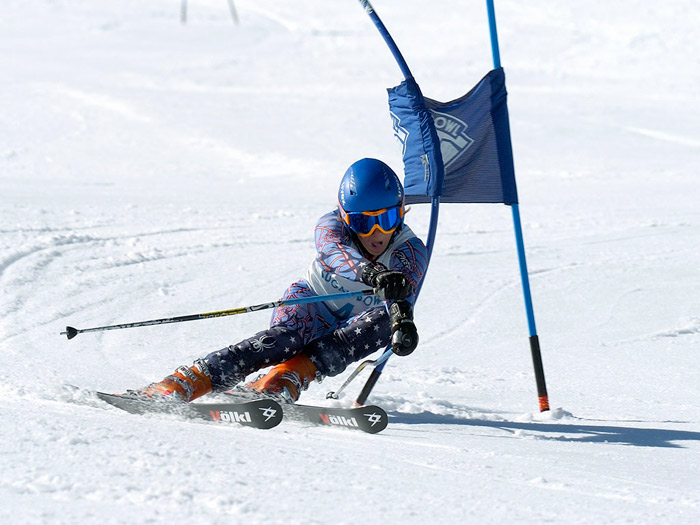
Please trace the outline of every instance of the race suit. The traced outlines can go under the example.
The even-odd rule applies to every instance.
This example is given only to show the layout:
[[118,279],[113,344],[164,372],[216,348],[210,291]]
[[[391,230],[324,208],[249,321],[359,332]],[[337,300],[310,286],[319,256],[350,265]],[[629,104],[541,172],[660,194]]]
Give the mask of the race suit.
[[[386,304],[373,296],[362,296],[340,300],[278,307],[273,311],[270,328],[238,343],[209,354],[202,360],[211,373],[213,391],[227,390],[240,382],[250,373],[288,360],[304,351],[317,368],[317,377],[333,376],[341,373],[348,365],[388,346],[391,338],[391,328]],[[360,244],[340,218],[339,211],[335,210],[322,216],[315,227],[316,256],[303,278],[291,284],[284,294],[282,300],[362,290],[370,288],[360,280],[364,266],[370,262]],[[401,229],[395,232],[386,250],[373,261],[383,263],[388,269],[402,272],[414,289],[408,299],[414,305],[418,288],[427,267],[427,253],[424,243],[404,224]]]

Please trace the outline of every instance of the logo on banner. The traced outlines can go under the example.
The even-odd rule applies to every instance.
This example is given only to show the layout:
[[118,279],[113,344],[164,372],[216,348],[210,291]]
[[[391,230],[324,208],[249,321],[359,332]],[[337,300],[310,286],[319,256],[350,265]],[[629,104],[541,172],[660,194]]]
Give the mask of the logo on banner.
[[431,111],[440,143],[440,147],[444,165],[445,169],[446,168],[460,158],[469,148],[474,143],[474,139],[467,135],[466,131],[468,127],[466,123],[452,115],[435,111]]
[[405,156],[406,148],[409,132],[406,128],[401,126],[401,121],[399,117],[390,111],[390,115],[392,120],[392,124],[395,136],[402,145],[402,156]]

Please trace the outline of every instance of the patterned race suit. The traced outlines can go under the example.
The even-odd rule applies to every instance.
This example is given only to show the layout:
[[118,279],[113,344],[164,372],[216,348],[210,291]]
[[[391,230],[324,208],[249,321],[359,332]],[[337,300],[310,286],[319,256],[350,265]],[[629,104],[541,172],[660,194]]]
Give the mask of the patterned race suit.
[[[211,374],[214,391],[226,390],[240,382],[249,374],[260,369],[286,361],[304,351],[316,366],[320,376],[333,376],[342,372],[348,365],[388,346],[391,336],[390,323],[386,305],[373,296],[362,296],[339,301],[277,307],[273,312],[270,328],[240,342],[212,353],[198,363],[205,364]],[[362,270],[369,261],[336,210],[321,217],[315,228],[316,256],[303,278],[289,286],[281,300],[365,289],[369,288],[361,280]],[[401,271],[416,290],[428,265],[425,244],[404,224],[401,229],[395,232],[388,247],[376,260],[392,270]],[[415,292],[407,299],[413,304],[415,300]]]

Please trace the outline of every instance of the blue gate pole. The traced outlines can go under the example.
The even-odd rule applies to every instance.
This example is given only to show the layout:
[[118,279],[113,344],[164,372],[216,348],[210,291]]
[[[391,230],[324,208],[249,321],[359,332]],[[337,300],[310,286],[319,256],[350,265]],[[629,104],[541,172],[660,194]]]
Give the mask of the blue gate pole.
[[[409,68],[399,49],[383,23],[375,11],[369,0],[359,0],[360,4],[373,22],[389,48],[403,75],[406,80],[413,78]],[[429,230],[427,242],[428,260],[428,267],[432,252],[438,223],[440,196],[432,197],[431,204],[431,214]],[[388,357],[374,368],[363,388],[356,399],[355,403],[359,405],[363,405],[380,377],[384,368],[388,361]]]
[[359,0],[359,2],[374,24],[389,48],[403,75],[406,80],[412,78],[412,75],[408,66],[400,51],[383,23],[375,11],[369,0]]
[[[549,410],[549,403],[538,337],[536,328],[529,281],[521,222],[518,203],[511,204],[511,205],[519,262],[521,278],[529,330],[531,350],[538,393],[539,406],[540,412]],[[500,55],[497,32],[494,4],[493,0],[486,0],[487,5],[492,51],[494,66],[495,70],[501,67]]]

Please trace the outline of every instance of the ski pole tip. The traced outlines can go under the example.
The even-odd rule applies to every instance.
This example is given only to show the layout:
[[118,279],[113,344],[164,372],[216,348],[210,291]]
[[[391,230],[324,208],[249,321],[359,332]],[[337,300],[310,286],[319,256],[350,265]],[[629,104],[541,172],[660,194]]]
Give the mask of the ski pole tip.
[[77,329],[73,327],[67,326],[65,331],[60,333],[60,335],[66,335],[69,340],[73,338],[78,334],[78,330]]

